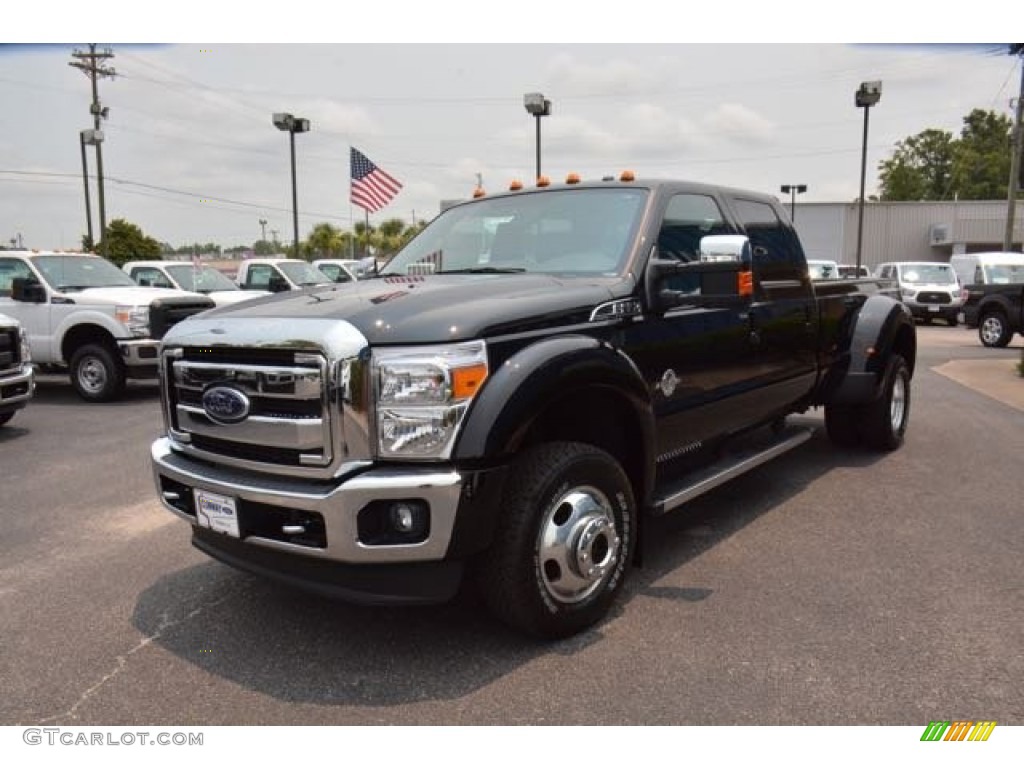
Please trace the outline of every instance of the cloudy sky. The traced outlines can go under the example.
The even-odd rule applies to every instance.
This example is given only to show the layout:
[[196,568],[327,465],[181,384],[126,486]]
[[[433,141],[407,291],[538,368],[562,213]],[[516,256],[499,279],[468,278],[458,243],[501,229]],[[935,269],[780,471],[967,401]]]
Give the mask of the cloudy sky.
[[[535,124],[522,105],[525,92],[540,91],[553,102],[552,115],[542,120],[543,171],[557,181],[573,170],[590,179],[632,168],[641,177],[672,177],[720,183],[778,194],[780,184],[807,184],[800,201],[849,201],[858,194],[863,113],[854,106],[854,93],[862,80],[883,80],[882,100],[870,115],[868,190],[875,190],[877,166],[897,141],[930,127],[958,132],[964,115],[978,107],[1010,115],[1009,101],[1019,86],[1019,64],[993,46],[860,46],[837,44],[574,44],[276,43],[131,44],[124,32],[111,44],[117,78],[100,80],[100,100],[111,112],[103,127],[107,218],[126,218],[157,239],[175,244],[214,241],[226,247],[251,243],[261,235],[260,218],[285,241],[291,241],[291,183],[287,135],[273,128],[270,114],[283,110],[311,120],[312,132],[296,137],[300,236],[322,220],[344,228],[364,215],[349,203],[349,146],[355,146],[405,186],[391,205],[370,220],[433,218],[442,199],[467,197],[480,177],[492,192],[533,176]],[[78,132],[91,126],[89,80],[69,63],[75,44],[0,45],[0,243],[20,234],[27,247],[74,247],[86,229]],[[99,219],[93,184],[93,220]]]

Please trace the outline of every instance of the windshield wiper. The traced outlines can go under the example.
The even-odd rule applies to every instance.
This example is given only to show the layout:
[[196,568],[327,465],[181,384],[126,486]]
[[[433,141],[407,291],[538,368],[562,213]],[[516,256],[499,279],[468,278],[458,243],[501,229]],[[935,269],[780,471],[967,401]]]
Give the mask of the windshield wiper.
[[517,268],[511,267],[503,268],[489,267],[483,267],[449,270],[444,270],[433,274],[495,274],[518,273],[526,272],[526,268]]

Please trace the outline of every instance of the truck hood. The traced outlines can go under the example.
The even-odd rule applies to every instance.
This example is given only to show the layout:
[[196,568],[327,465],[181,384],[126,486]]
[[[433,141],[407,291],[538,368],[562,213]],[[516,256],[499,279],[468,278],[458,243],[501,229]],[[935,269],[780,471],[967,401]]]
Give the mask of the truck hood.
[[620,277],[568,278],[539,274],[491,274],[487,275],[438,275],[385,277],[283,293],[235,306],[216,309],[203,315],[206,320],[251,318],[291,320],[313,318],[346,320],[361,332],[371,344],[434,343],[526,332],[539,328],[587,322],[594,307],[613,298],[613,289],[625,282]]
[[72,291],[64,291],[59,294],[72,300],[77,304],[86,305],[116,305],[147,306],[157,299],[166,298],[180,298],[199,299],[202,295],[175,289],[149,287],[144,286],[108,286]]

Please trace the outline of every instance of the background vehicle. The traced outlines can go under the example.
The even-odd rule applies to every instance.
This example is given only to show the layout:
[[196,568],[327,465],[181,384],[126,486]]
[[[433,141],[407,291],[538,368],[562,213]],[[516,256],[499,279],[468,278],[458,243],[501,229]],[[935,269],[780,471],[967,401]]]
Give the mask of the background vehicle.
[[878,265],[876,275],[883,279],[896,281],[899,287],[901,298],[915,317],[929,324],[935,317],[941,317],[949,326],[955,326],[964,300],[961,286],[951,265],[939,262],[892,262]]
[[446,209],[390,261],[381,278],[212,311],[165,338],[163,349],[165,435],[151,446],[155,482],[161,503],[192,526],[193,545],[228,564],[346,599],[377,603],[430,603],[451,598],[465,576],[476,581],[494,614],[515,628],[543,637],[569,636],[602,619],[620,591],[648,521],[805,442],[812,431],[785,423],[786,415],[824,405],[827,434],[839,445],[887,451],[902,445],[909,417],[917,338],[911,313],[875,279],[811,282],[802,248],[786,213],[772,196],[702,184],[622,181],[553,186],[475,199]]
[[867,266],[861,265],[862,266],[840,264],[837,268],[839,278],[869,278],[871,275],[870,271]]
[[326,275],[331,280],[337,283],[350,282],[362,278],[365,273],[362,263],[358,260],[319,259],[313,260],[312,265]]
[[839,278],[838,265],[836,261],[822,260],[807,260],[808,270],[812,280],[829,280]]
[[221,272],[207,265],[196,265],[188,261],[154,261],[130,261],[121,268],[137,283],[144,286],[172,288],[198,293],[210,297],[218,307],[263,296],[270,295],[270,291],[241,289]]
[[963,286],[1019,283],[1024,284],[1024,254],[1012,252],[982,252],[984,253],[954,254],[949,261]]
[[1014,333],[1024,333],[1024,281],[1013,284],[992,283],[970,285],[967,290],[967,299],[963,307],[963,319],[969,328],[978,328],[979,341],[986,347],[1004,347],[1008,345]]
[[242,260],[239,266],[236,281],[240,288],[248,290],[262,290],[274,293],[305,288],[313,286],[331,284],[331,279],[308,262],[298,259],[276,258]]
[[152,378],[156,376],[159,342],[168,329],[180,321],[214,306],[213,300],[198,294],[170,289],[141,287],[112,263],[92,254],[37,251],[0,251],[0,310],[20,321],[27,332],[35,364],[66,365],[77,393],[87,401],[112,400],[122,392],[126,378]]
[[0,426],[4,425],[12,419],[16,411],[26,406],[34,393],[34,375],[27,335],[19,322],[13,318],[0,313]]

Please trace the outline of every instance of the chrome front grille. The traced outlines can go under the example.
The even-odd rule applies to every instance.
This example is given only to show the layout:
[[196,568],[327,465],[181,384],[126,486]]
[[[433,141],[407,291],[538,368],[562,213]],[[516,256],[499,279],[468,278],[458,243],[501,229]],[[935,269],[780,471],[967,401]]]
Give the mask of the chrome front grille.
[[[216,339],[219,345],[202,346],[208,322],[214,334],[222,334],[227,321],[190,320],[189,344],[175,345],[174,331],[164,342],[161,369],[168,434],[179,451],[210,462],[273,474],[326,479],[339,476],[370,462],[368,428],[369,359],[364,342],[356,344],[351,331],[338,340],[337,321],[309,325],[307,341],[299,350],[269,346],[272,341],[252,346],[227,346],[222,336]],[[204,394],[213,387],[235,391],[247,403],[243,417],[229,422],[204,406]],[[281,342],[291,346],[295,335]]]
[[17,328],[0,327],[0,372],[6,372],[14,370],[19,370],[21,366],[20,355],[20,341]]

